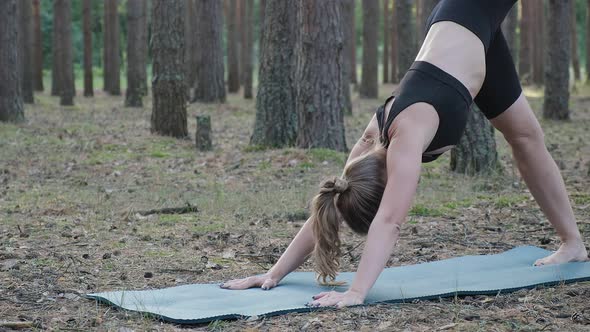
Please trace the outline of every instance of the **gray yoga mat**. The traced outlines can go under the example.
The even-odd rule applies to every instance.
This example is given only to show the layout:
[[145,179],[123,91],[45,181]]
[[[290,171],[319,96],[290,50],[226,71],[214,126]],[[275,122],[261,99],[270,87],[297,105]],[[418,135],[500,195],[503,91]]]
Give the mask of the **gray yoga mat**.
[[[495,255],[466,256],[415,265],[387,268],[382,273],[366,299],[365,304],[384,302],[392,303],[459,295],[504,293],[537,286],[590,280],[590,262],[555,265],[536,267],[532,265],[536,259],[547,256],[550,252],[540,248],[529,246],[523,246]],[[323,291],[334,289],[344,291],[347,286],[335,287],[322,287],[317,285],[313,272],[294,272],[289,275],[274,289],[265,291],[258,288],[239,291],[220,289],[218,284],[194,284],[154,290],[132,291],[119,291],[90,294],[86,296],[124,309],[145,313],[169,322],[184,324],[194,324],[223,319],[243,318],[253,316],[272,316],[292,312],[308,312],[316,309],[305,307],[305,303],[311,300],[311,296]],[[338,279],[351,283],[354,273],[348,272],[339,274]]]

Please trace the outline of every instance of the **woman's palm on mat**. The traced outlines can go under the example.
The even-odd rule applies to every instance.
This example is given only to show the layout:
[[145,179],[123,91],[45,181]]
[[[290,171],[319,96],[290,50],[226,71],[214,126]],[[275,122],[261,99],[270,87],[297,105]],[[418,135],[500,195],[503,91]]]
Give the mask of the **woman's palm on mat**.
[[278,284],[278,280],[271,277],[267,274],[252,276],[247,278],[237,279],[231,280],[221,284],[220,287],[225,289],[238,290],[259,287],[265,290],[273,288]]

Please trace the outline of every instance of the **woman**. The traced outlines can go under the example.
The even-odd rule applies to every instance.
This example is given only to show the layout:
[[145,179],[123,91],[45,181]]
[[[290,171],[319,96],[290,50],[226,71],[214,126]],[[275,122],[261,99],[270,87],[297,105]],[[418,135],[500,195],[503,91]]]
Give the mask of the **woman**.
[[470,104],[474,101],[497,129],[501,131],[511,147],[520,172],[535,199],[563,242],[558,251],[534,263],[540,265],[589,260],[559,171],[545,146],[542,130],[523,94],[510,54],[499,25],[517,0],[441,0],[435,8],[428,21],[426,37],[414,63],[401,82],[396,96],[390,98],[379,108],[363,134],[350,153],[342,177],[323,182],[319,194],[314,198],[311,215],[277,263],[266,274],[227,282],[220,287],[230,289],[243,289],[252,287],[273,288],[286,275],[301,265],[309,255],[313,253],[319,280],[324,283],[333,281],[337,273],[340,251],[338,233],[340,221],[344,220],[356,233],[367,234],[367,239],[355,278],[346,292],[324,292],[314,296],[310,306],[344,306],[361,304],[388,261],[399,236],[400,228],[406,217],[418,185],[421,163],[433,160],[458,142],[465,126]]

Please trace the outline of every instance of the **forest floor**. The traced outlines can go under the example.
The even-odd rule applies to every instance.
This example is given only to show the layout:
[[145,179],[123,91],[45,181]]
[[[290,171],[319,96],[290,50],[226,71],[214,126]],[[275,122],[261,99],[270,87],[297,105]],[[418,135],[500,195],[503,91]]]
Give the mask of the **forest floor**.
[[[322,178],[340,174],[347,154],[320,149],[305,150],[297,149],[263,150],[247,147],[254,118],[254,103],[232,94],[225,105],[192,104],[189,108],[189,130],[194,139],[195,114],[212,115],[214,152],[196,152],[194,142],[150,135],[151,100],[146,97],[144,109],[123,108],[123,97],[76,98],[74,107],[60,107],[58,98],[39,93],[35,105],[26,105],[26,124],[0,124],[0,321],[32,321],[38,329],[140,331],[231,330],[270,331],[317,330],[498,331],[590,331],[590,283],[586,282],[491,296],[471,296],[401,304],[385,304],[250,320],[219,321],[183,328],[80,298],[81,294],[110,290],[156,288],[192,283],[219,282],[266,271],[285,249],[306,218],[307,205]],[[518,175],[506,143],[499,133],[497,141],[504,172],[486,177],[467,177],[449,172],[449,153],[424,167],[417,198],[389,266],[413,264],[464,255],[497,253],[522,245],[535,245],[555,251],[560,242]],[[561,168],[583,236],[590,234],[590,90],[578,91],[572,98],[572,122],[542,121],[547,145]],[[349,149],[360,135],[380,100],[354,100],[354,115],[345,119]],[[359,260],[363,239],[344,229],[342,270],[354,271]],[[198,206],[198,213],[142,216],[136,211],[188,205]],[[540,90],[526,89],[534,108],[540,111],[541,97]],[[381,86],[382,100],[392,90],[392,86]],[[311,271],[313,266],[308,262],[300,270]]]

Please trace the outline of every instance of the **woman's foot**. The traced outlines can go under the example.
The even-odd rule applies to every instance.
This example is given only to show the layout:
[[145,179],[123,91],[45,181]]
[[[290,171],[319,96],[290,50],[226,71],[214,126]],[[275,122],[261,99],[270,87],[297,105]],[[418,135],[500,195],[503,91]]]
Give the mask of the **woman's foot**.
[[571,244],[564,242],[557,251],[550,255],[546,257],[537,260],[534,264],[536,266],[558,264],[570,262],[574,262],[589,261],[588,254],[584,245],[581,241],[576,241]]

